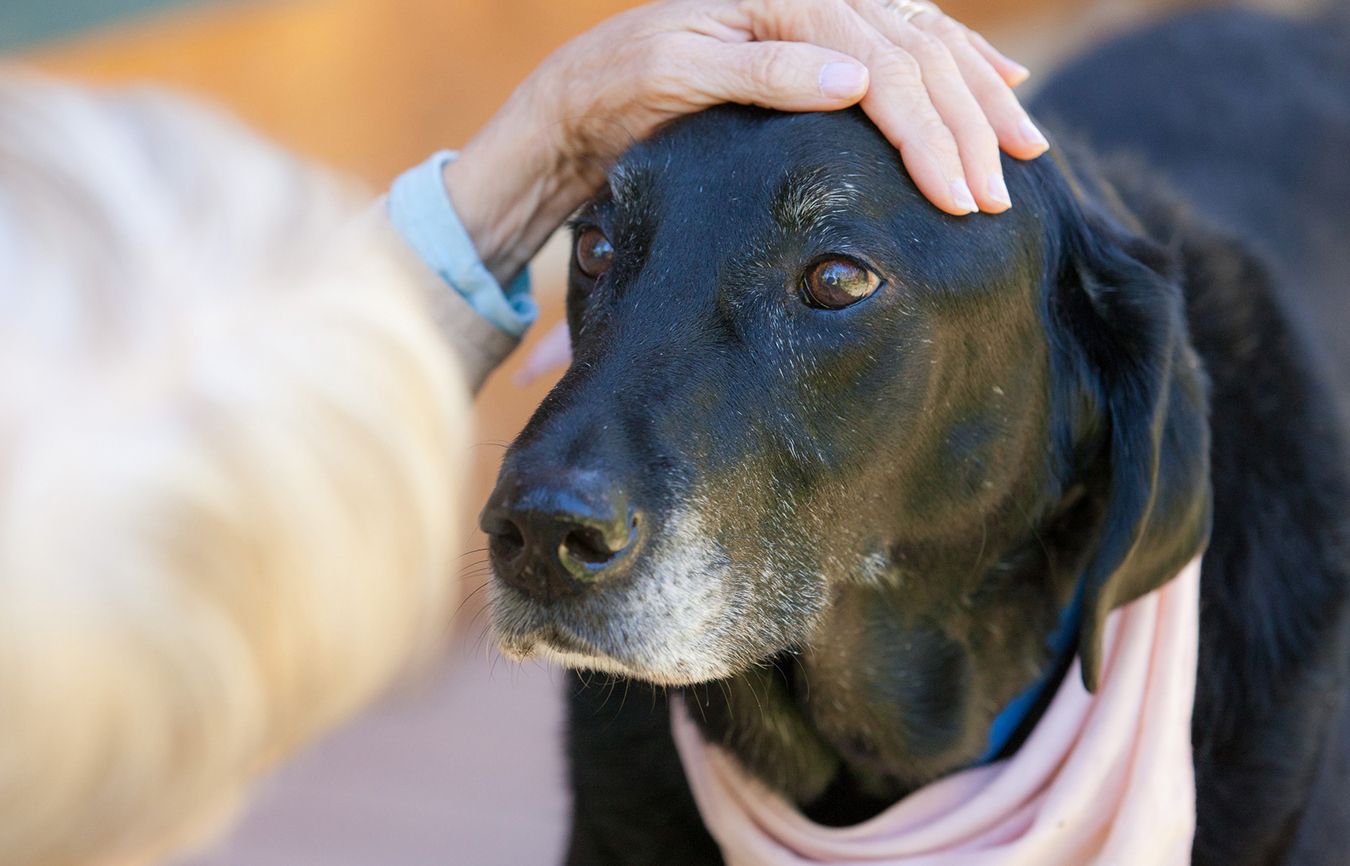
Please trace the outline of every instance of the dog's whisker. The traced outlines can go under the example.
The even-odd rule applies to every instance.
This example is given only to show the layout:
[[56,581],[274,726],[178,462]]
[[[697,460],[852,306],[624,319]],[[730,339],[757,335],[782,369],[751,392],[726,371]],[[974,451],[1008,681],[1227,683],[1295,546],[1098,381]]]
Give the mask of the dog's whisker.
[[[704,700],[695,700],[695,703],[699,711],[701,718],[705,725],[708,723]],[[688,694],[687,689],[685,694]]]
[[736,708],[736,704],[732,697],[731,690],[729,685],[726,680],[719,680],[718,684],[723,694],[723,698],[729,718],[734,727],[737,721],[735,716]]
[[789,655],[802,673],[802,682],[804,694],[802,700],[809,705],[811,695],[809,671],[800,658],[800,653],[797,651],[790,651]]
[[972,574],[977,573],[980,567],[986,549],[988,534],[988,515],[982,515],[981,526],[981,541],[971,569]]
[[463,598],[450,618],[451,625],[455,621],[464,610],[465,606],[476,596],[484,590],[490,585],[491,580],[485,580],[476,588],[469,593]]
[[468,581],[489,578],[485,583],[490,583],[490,578],[493,572],[488,566],[479,566],[472,569],[467,569],[458,576],[461,581]]
[[624,688],[620,703],[613,716],[610,723],[611,725],[621,717],[632,682],[631,678],[624,678]]
[[608,675],[608,688],[604,699],[598,712],[603,711],[610,701],[617,686],[617,678],[612,675]]

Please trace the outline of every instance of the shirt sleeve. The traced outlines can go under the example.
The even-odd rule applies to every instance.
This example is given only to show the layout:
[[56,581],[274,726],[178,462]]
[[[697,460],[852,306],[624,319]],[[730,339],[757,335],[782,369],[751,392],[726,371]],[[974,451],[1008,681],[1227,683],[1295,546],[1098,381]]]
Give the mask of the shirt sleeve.
[[481,317],[506,334],[518,338],[538,316],[537,307],[531,296],[528,270],[523,270],[504,291],[482,262],[445,189],[442,173],[444,166],[457,156],[452,151],[439,151],[423,163],[407,171],[394,181],[387,198],[387,212],[392,225],[418,258]]

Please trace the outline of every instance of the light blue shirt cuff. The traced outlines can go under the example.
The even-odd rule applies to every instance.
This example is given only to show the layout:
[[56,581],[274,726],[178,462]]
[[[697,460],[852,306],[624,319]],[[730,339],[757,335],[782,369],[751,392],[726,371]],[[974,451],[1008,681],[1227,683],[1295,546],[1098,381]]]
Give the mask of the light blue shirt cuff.
[[388,195],[387,208],[392,225],[427,266],[469,303],[477,313],[506,333],[518,338],[537,317],[538,309],[531,296],[528,270],[523,270],[504,291],[480,258],[449,197],[442,176],[443,167],[458,155],[449,151],[440,151],[423,163],[407,171],[395,180]]

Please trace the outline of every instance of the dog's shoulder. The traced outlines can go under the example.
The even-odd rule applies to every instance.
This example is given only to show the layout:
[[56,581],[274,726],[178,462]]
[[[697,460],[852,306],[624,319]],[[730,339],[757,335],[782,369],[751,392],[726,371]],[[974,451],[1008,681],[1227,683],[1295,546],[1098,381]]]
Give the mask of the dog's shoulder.
[[1211,219],[1134,155],[1101,161],[1099,182],[1131,215],[1144,232],[1176,257],[1176,278],[1183,283],[1190,340],[1206,371],[1210,390],[1211,468],[1214,521],[1202,579],[1201,641],[1193,733],[1197,779],[1199,829],[1195,846],[1196,864],[1244,862],[1242,850],[1286,851],[1284,863],[1338,863],[1350,839],[1343,792],[1350,787],[1350,730],[1345,719],[1350,677],[1350,456],[1336,373],[1301,310],[1303,298],[1262,246]]
[[[1350,484],[1342,418],[1330,378],[1298,316],[1288,310],[1289,296],[1269,267],[1241,243],[1210,236],[1191,241],[1185,253],[1192,339],[1205,362],[1211,382],[1212,457],[1216,524],[1206,564],[1200,671],[1196,708],[1197,774],[1232,780],[1213,789],[1224,796],[1200,804],[1225,818],[1250,817],[1249,826],[1268,823],[1285,808],[1294,816],[1308,800],[1316,771],[1344,748],[1330,722],[1348,687],[1345,648],[1347,588],[1350,584]],[[1266,789],[1254,798],[1237,779],[1252,766],[1265,766]],[[1214,814],[1210,827],[1228,823]]]

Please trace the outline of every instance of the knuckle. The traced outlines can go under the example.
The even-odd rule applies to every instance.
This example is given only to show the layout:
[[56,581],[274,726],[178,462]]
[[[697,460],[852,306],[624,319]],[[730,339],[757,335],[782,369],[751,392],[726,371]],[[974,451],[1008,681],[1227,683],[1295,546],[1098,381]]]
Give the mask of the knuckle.
[[751,56],[747,71],[747,77],[751,86],[761,93],[770,92],[778,87],[790,70],[791,63],[785,43],[764,43]]
[[976,99],[991,121],[1000,120],[1017,122],[1025,113],[1013,92],[1000,80],[994,80],[982,76],[972,81],[971,89]]
[[809,25],[817,29],[827,29],[838,26],[842,22],[855,15],[853,10],[846,0],[805,0],[793,4],[799,20],[803,25]]
[[799,33],[809,21],[812,14],[818,12],[821,4],[814,4],[800,0],[750,0],[747,9],[752,16],[768,24],[775,33]]
[[950,147],[953,143],[950,132],[945,124],[935,112],[923,116],[919,121],[919,127],[925,136],[944,146]]
[[918,130],[923,139],[938,153],[945,158],[952,161],[959,161],[959,152],[954,138],[946,125],[936,113],[929,113],[918,120]]
[[664,54],[657,48],[649,57],[647,62],[636,64],[629,73],[628,84],[636,93],[651,94],[657,90],[661,81],[665,77],[664,66],[666,61]]
[[999,89],[990,88],[988,92],[978,93],[977,97],[991,123],[1005,123],[1014,125],[1029,117],[1027,113],[1012,93],[1005,88]]
[[922,81],[922,63],[912,52],[899,50],[886,51],[882,58],[876,64],[877,70],[883,77],[899,79],[912,83]]
[[740,0],[739,5],[740,10],[749,17],[756,20],[775,20],[787,11],[785,0]]
[[858,18],[858,14],[847,0],[826,0],[822,2],[815,0],[805,0],[809,8],[808,17],[823,29],[830,29],[839,27]]
[[921,62],[936,63],[944,63],[951,59],[950,51],[942,41],[936,37],[919,30],[907,44],[905,48]]
[[975,155],[985,158],[991,158],[996,160],[999,149],[998,139],[992,128],[987,123],[981,122],[970,129],[963,131],[963,137]]
[[945,41],[961,39],[965,39],[965,30],[962,25],[946,15],[936,14],[927,16],[926,29],[932,34]]

